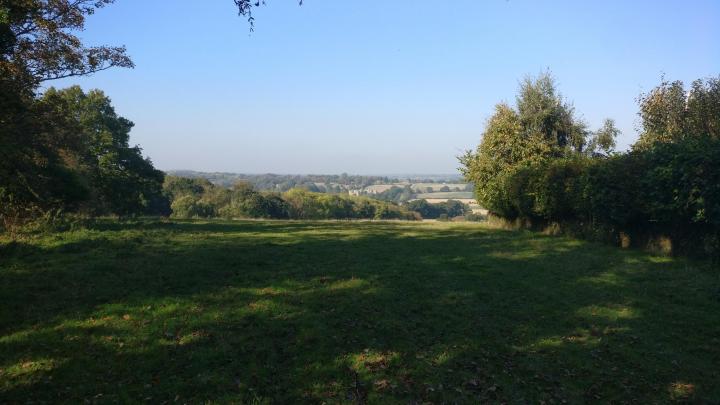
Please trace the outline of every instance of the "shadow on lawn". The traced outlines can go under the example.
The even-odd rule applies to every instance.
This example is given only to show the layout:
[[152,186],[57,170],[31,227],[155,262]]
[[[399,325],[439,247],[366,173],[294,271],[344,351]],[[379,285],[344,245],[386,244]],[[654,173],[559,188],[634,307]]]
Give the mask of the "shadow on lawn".
[[0,274],[4,287],[0,332],[0,402],[51,401],[186,401],[355,402],[536,402],[540,399],[575,402],[602,401],[667,401],[673,398],[718,401],[718,340],[720,326],[715,322],[720,303],[711,299],[713,277],[680,261],[661,260],[647,255],[559,238],[467,227],[440,229],[433,227],[388,223],[301,222],[99,224],[87,238],[43,249],[28,245],[15,247]]

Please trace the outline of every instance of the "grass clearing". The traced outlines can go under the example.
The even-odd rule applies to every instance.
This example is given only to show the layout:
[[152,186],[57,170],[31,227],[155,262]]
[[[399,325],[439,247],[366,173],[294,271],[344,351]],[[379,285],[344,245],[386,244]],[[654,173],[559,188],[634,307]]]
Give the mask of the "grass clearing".
[[488,229],[477,224],[378,222],[207,221],[118,223],[107,220],[88,229],[47,235],[13,243],[0,241],[0,403],[57,402],[299,403],[518,402],[655,402],[682,401],[720,403],[720,273],[703,263],[662,257],[564,238]]

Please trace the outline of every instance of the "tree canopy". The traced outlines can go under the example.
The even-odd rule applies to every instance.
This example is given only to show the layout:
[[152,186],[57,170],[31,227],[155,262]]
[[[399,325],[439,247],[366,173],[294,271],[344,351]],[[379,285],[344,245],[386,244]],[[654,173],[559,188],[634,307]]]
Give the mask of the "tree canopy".
[[720,76],[715,78],[699,79],[692,83],[689,90],[686,90],[682,81],[668,81],[663,78],[660,84],[649,92],[641,94],[638,100],[640,108],[639,114],[642,124],[642,129],[639,140],[634,146],[637,149],[646,149],[655,143],[676,143],[687,138],[708,137],[715,140],[720,139]]
[[496,105],[494,114],[488,120],[481,142],[475,151],[467,151],[460,159],[462,172],[468,181],[475,183],[478,202],[491,210],[495,202],[503,200],[500,195],[508,190],[503,180],[521,166],[540,163],[553,159],[594,153],[598,148],[609,152],[614,146],[614,140],[618,133],[612,120],[606,120],[605,125],[595,135],[587,130],[587,124],[576,116],[574,109],[557,90],[556,81],[548,71],[534,77],[528,76],[520,83],[515,108],[503,102]]
[[15,222],[50,210],[82,210],[95,213],[113,213],[121,215],[151,211],[159,213],[167,211],[160,195],[163,174],[155,169],[150,161],[142,157],[141,150],[128,144],[131,122],[115,114],[108,98],[99,91],[84,92],[78,87],[65,90],[51,89],[38,96],[39,84],[56,79],[87,75],[114,67],[134,67],[123,46],[86,46],[75,33],[83,30],[87,16],[110,4],[114,0],[0,0],[0,145],[0,220],[5,223]]
[[86,16],[113,2],[113,0],[56,0],[52,1],[32,0],[0,0],[0,73],[4,80],[11,80],[19,82],[26,86],[32,87],[44,81],[74,76],[86,75],[113,67],[134,67],[123,46],[85,46],[74,33],[83,30]]

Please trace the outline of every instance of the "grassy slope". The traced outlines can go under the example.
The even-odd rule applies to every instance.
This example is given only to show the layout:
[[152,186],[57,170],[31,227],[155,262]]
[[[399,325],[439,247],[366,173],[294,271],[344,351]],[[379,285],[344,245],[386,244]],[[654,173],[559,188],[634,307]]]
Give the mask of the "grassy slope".
[[296,222],[209,222],[120,224],[108,222],[87,230],[55,234],[0,248],[0,403],[36,400],[78,402],[81,398],[99,402],[171,401],[186,402],[408,402],[412,400],[446,402],[566,400],[570,402],[638,399],[642,403],[680,399],[720,402],[720,307],[717,272],[683,260],[669,259],[567,239],[484,229],[472,224]]

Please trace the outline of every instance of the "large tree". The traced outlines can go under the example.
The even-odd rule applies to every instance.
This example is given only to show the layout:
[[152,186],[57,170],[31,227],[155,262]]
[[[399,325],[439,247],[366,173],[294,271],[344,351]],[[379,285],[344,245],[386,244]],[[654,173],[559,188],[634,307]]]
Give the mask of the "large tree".
[[150,161],[143,158],[139,149],[128,145],[128,133],[133,124],[115,114],[107,98],[99,92],[84,93],[78,88],[60,92],[52,90],[40,97],[37,90],[43,82],[70,77],[87,75],[114,67],[134,67],[123,46],[86,46],[75,34],[83,30],[87,16],[113,2],[113,0],[0,0],[0,146],[0,219],[7,224],[49,209],[78,209],[83,201],[90,201],[94,211],[123,214],[148,210],[161,211],[163,203],[159,196],[162,173],[154,169]]
[[589,133],[584,122],[576,117],[572,106],[559,94],[554,78],[548,73],[543,73],[536,77],[529,77],[522,81],[517,95],[515,108],[505,103],[497,104],[493,116],[489,119],[480,144],[475,151],[469,151],[460,158],[462,172],[467,180],[475,184],[477,200],[487,208],[501,210],[501,207],[494,207],[495,202],[503,200],[500,196],[508,190],[503,181],[518,168],[525,165],[544,162],[552,159],[587,153]]
[[153,167],[152,163],[148,158],[144,158],[139,147],[129,145],[129,135],[134,123],[116,113],[109,98],[100,90],[93,90],[86,93],[77,85],[64,90],[48,89],[40,101],[63,107],[63,112],[70,122],[66,127],[72,128],[75,139],[74,148],[64,152],[65,165],[82,177],[90,197],[85,205],[89,212],[100,214],[115,214],[124,215],[136,213],[147,213],[160,214],[167,213],[162,194],[164,174]]

